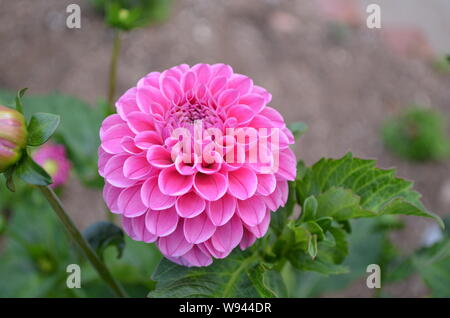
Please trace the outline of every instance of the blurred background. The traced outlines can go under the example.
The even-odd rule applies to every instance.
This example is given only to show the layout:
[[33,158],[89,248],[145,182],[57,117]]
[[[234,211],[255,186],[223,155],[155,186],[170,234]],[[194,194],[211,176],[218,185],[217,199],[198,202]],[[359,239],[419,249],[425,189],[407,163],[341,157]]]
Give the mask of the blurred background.
[[[407,112],[413,106],[432,111],[437,120],[424,128],[432,130],[431,137],[419,146],[418,153],[426,153],[429,145],[442,149],[449,131],[447,127],[433,131],[443,121],[450,120],[450,69],[446,55],[450,53],[450,2],[443,0],[422,1],[418,0],[338,0],[172,0],[167,16],[156,23],[122,34],[122,45],[118,66],[117,97],[135,84],[139,78],[152,71],[160,71],[178,64],[229,63],[236,72],[248,75],[273,94],[272,106],[279,110],[288,122],[303,121],[310,129],[295,145],[296,154],[310,165],[321,157],[339,157],[350,151],[357,156],[377,159],[379,168],[397,168],[399,176],[414,181],[416,190],[422,193],[425,206],[443,218],[450,213],[450,160],[443,154],[420,158],[396,151],[409,141],[389,135],[386,120]],[[77,97],[93,107],[106,98],[113,31],[104,24],[102,16],[85,0],[0,0],[0,90],[7,92],[29,87],[30,95],[56,92]],[[82,228],[106,217],[99,189],[85,187],[73,176],[64,190],[63,199],[77,224]],[[432,239],[435,227],[432,221],[414,217],[400,219],[404,226],[389,233],[390,240],[400,254],[407,255]],[[385,288],[386,295],[398,297],[422,297],[430,294],[430,289],[416,273]],[[339,290],[325,290],[319,293],[305,293],[298,296],[370,297],[374,291],[366,288],[365,279],[356,279]],[[375,2],[381,6],[381,29],[369,29],[366,25],[366,6]],[[81,29],[66,28],[66,6],[77,2],[81,8]],[[0,295],[19,296],[28,294],[14,290],[2,292],[3,282],[0,286]],[[7,240],[0,238],[0,262],[4,261],[1,250],[7,246]],[[80,119],[88,121],[91,116],[88,108]],[[420,114],[416,120],[423,122]]]

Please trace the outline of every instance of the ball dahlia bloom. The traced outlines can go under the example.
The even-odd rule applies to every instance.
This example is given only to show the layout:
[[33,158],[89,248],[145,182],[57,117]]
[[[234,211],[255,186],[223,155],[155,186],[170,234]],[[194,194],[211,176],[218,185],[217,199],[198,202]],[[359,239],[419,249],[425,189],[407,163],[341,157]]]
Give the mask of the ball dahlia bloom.
[[32,154],[33,160],[41,166],[52,178],[53,182],[51,185],[52,189],[58,187],[66,183],[69,177],[71,166],[71,164],[66,155],[66,151],[64,145],[48,143],[43,146],[37,150]]
[[288,195],[288,180],[294,180],[296,175],[296,158],[288,146],[295,141],[278,111],[266,105],[271,101],[271,94],[244,75],[234,73],[230,66],[222,64],[198,64],[192,67],[180,65],[162,72],[152,72],[140,80],[137,85],[124,93],[116,103],[117,114],[111,115],[104,120],[100,129],[101,145],[99,149],[99,174],[105,178],[104,198],[111,212],[122,215],[123,228],[132,239],[147,242],[156,242],[161,252],[169,259],[184,266],[208,266],[214,258],[224,258],[237,246],[244,250],[267,232],[271,214],[286,203]]

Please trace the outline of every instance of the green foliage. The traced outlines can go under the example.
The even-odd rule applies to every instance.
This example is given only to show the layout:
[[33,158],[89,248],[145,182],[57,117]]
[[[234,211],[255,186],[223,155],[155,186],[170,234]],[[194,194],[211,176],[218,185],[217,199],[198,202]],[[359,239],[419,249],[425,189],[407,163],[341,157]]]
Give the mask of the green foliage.
[[158,22],[167,18],[170,1],[168,0],[90,0],[91,4],[105,16],[105,22],[111,27],[126,31],[136,28],[145,26],[151,23]]
[[101,221],[88,226],[83,233],[84,236],[93,249],[97,252],[97,253],[103,260],[103,255],[106,248],[110,246],[115,246],[117,249],[117,257],[121,258],[123,251],[125,247],[124,234],[121,228],[111,222]]
[[28,125],[28,146],[40,146],[44,144],[53,134],[59,125],[60,117],[56,115],[45,113],[36,113],[31,116],[30,121]]
[[388,149],[397,155],[403,158],[416,161],[437,160],[445,158],[450,152],[450,143],[445,122],[442,114],[434,110],[414,107],[406,110],[398,116],[386,120],[382,128],[382,135],[383,141]]
[[207,267],[197,268],[189,268],[175,264],[164,258],[158,266],[152,278],[158,283],[157,287],[154,291],[150,292],[149,297],[187,297],[191,298],[196,297],[276,297],[283,290],[281,278],[278,272],[272,271],[266,266],[260,263],[256,254],[251,254],[256,250],[251,248],[251,251],[235,251],[225,259],[221,260],[217,260],[211,265]]
[[42,186],[46,186],[52,184],[52,179],[44,169],[31,159],[30,155],[24,155],[17,165],[15,169],[15,175],[24,181],[29,184]]
[[290,124],[289,123],[288,127],[291,131],[296,139],[297,139],[305,133],[307,132],[308,128],[307,124],[302,122],[295,122]]

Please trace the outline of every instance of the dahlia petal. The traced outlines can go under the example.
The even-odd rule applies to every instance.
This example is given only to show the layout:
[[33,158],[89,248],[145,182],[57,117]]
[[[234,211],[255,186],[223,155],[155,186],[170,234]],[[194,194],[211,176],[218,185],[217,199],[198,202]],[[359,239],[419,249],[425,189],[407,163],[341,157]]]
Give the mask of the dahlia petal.
[[121,145],[121,139],[125,136],[132,136],[135,134],[128,128],[127,124],[118,124],[111,127],[105,131],[101,139],[102,143],[101,144],[102,148],[107,152],[111,154],[117,154],[123,152]]
[[178,103],[183,95],[179,82],[173,77],[169,76],[164,76],[161,80],[161,89],[163,94],[169,101],[173,102]]
[[193,159],[191,163],[186,162],[184,158],[184,156],[178,156],[175,160],[175,166],[178,172],[183,175],[191,175],[195,173],[197,171]]
[[164,169],[159,175],[158,184],[160,189],[162,193],[173,196],[179,196],[184,194],[190,191],[192,187],[193,183],[193,175],[183,175],[179,174],[177,170],[173,167]]
[[100,138],[103,138],[104,133],[110,128],[118,124],[125,124],[124,120],[117,114],[112,114],[104,119],[101,126],[100,131]]
[[155,167],[160,168],[166,168],[170,167],[174,165],[174,163],[171,156],[171,152],[164,147],[159,145],[153,145],[148,149],[147,154],[147,159],[149,163]]
[[138,133],[134,139],[135,145],[139,148],[145,150],[153,146],[154,145],[160,145],[162,144],[162,140],[160,135],[153,131],[146,131]]
[[271,128],[272,126],[272,124],[270,120],[264,116],[257,114],[248,125],[256,129],[263,128]]
[[121,139],[121,143],[122,149],[126,152],[130,154],[134,154],[135,155],[140,154],[144,151],[136,146],[134,138],[130,137],[131,136],[126,136]]
[[179,218],[174,208],[173,207],[166,210],[158,211],[149,210],[146,214],[145,224],[148,231],[153,234],[159,237],[163,237],[167,236],[171,234],[176,230]]
[[235,74],[229,79],[228,83],[228,87],[233,89],[237,89],[239,91],[240,95],[245,95],[249,93],[250,93],[253,88],[253,80],[248,77],[244,75],[239,74]]
[[165,256],[174,257],[179,257],[187,253],[193,246],[193,244],[186,241],[183,230],[183,223],[184,222],[180,221],[175,231],[170,235],[163,237],[159,238],[158,242],[158,246],[160,250]]
[[140,109],[145,112],[145,111],[149,109],[150,105],[155,103],[159,104],[163,107],[166,108],[168,107],[168,103],[165,97],[164,97],[159,89],[152,86],[141,86],[143,87],[138,87],[137,92],[137,103]]
[[161,74],[160,72],[151,72],[137,82],[137,87],[146,86],[152,86],[156,88],[159,88],[159,78]]
[[240,95],[238,90],[234,89],[227,89],[220,93],[220,94],[218,98],[218,105],[225,108],[225,107],[230,106],[236,104],[239,100]]
[[236,198],[226,193],[221,199],[214,201],[210,201],[206,209],[208,216],[212,223],[216,226],[221,226],[228,222],[234,214],[236,210],[237,202]]
[[105,182],[105,185],[103,189],[103,197],[106,204],[108,208],[112,213],[119,214],[119,210],[117,201],[119,196],[119,195],[123,189],[119,188],[113,186],[107,182]]
[[151,115],[140,112],[133,112],[128,114],[127,119],[128,125],[131,130],[136,134],[137,134],[144,131],[153,131],[155,128],[153,121],[153,119]]
[[271,212],[267,210],[261,223],[258,224],[254,226],[250,226],[246,224],[245,225],[248,230],[257,238],[259,238],[263,237],[266,233],[268,229],[270,221],[270,214]]
[[258,184],[257,189],[257,193],[265,196],[269,195],[275,191],[275,189],[277,182],[275,176],[272,174],[257,174]]
[[199,196],[194,192],[190,192],[178,197],[175,205],[178,215],[185,218],[191,218],[196,216],[204,211],[206,204],[204,199]]
[[187,241],[191,243],[198,244],[203,242],[209,239],[215,232],[216,228],[208,218],[205,213],[203,213],[193,218],[184,219],[184,234]]
[[144,177],[149,175],[153,170],[152,166],[149,164],[145,156],[132,156],[125,160],[123,168],[124,177],[129,178],[134,180],[138,179],[142,179]]
[[221,252],[226,252],[230,251],[237,246],[240,242],[242,238],[243,234],[243,227],[242,223],[236,214],[229,222],[222,226],[216,228],[215,232],[212,236],[210,240],[215,249]]
[[136,183],[136,181],[129,179],[124,176],[123,169],[124,163],[129,156],[128,154],[119,154],[110,158],[106,164],[104,168],[104,178],[112,185],[121,188],[125,188],[130,186]]
[[248,95],[241,96],[239,102],[239,104],[243,104],[247,105],[252,109],[255,114],[257,114],[265,107],[266,103],[265,99],[262,97],[258,95],[254,94],[246,94]]
[[154,235],[148,231],[145,225],[145,219],[146,217],[144,213],[143,215],[136,217],[132,218],[131,221],[131,225],[135,236],[135,240],[142,241],[148,243],[152,243],[156,241],[158,237]]
[[164,210],[169,208],[173,206],[177,199],[176,197],[163,194],[160,190],[158,184],[158,177],[155,176],[150,178],[144,182],[142,186],[141,193],[141,198],[144,205],[153,210]]
[[98,167],[99,175],[103,177],[104,177],[104,169],[106,164],[113,155],[110,154],[104,151],[102,147],[100,146],[98,149]]
[[278,167],[277,175],[281,176],[287,180],[292,181],[296,179],[296,164],[297,166],[295,155],[291,149],[287,148],[279,152],[279,162],[282,164],[279,164],[279,169]]
[[131,88],[123,94],[115,104],[117,112],[122,119],[126,120],[128,114],[135,111],[139,111],[140,110],[137,104],[136,99],[136,95],[137,89],[135,88]]
[[195,266],[199,267],[208,266],[212,263],[212,260],[211,255],[207,254],[200,250],[199,246],[194,246],[191,250],[182,256],[183,259],[187,262],[188,266]]
[[227,83],[227,78],[225,77],[215,77],[211,82],[209,86],[210,91],[212,96],[214,97],[224,89]]
[[228,172],[228,181],[229,185],[228,192],[237,198],[241,200],[245,200],[249,198],[255,194],[257,186],[257,179],[256,175],[254,171],[246,167],[242,167],[237,170]]
[[140,184],[125,189],[121,192],[118,198],[118,203],[117,201],[119,211],[121,211],[125,216],[130,217],[135,217],[139,216],[143,214],[147,211],[147,207],[142,203],[140,192],[141,190],[141,186]]
[[255,94],[262,96],[264,99],[266,104],[270,103],[270,102],[272,99],[272,95],[265,89],[257,85],[254,85],[253,88],[252,93]]
[[134,240],[139,240],[134,232],[131,222],[132,218],[126,217],[122,215],[121,224],[122,222],[122,227],[125,232],[128,236]]
[[207,64],[198,64],[192,67],[192,71],[197,75],[197,83],[206,85],[209,81],[212,74],[211,67]]
[[182,88],[184,92],[188,92],[192,90],[194,88],[196,81],[196,75],[194,72],[190,71],[183,74],[181,80],[181,88]]
[[249,226],[255,226],[263,221],[264,216],[267,209],[263,199],[257,196],[254,196],[246,200],[238,200],[237,205],[237,211],[243,222]]
[[227,180],[226,176],[220,173],[212,174],[206,174],[198,172],[195,176],[194,181],[194,187],[197,193],[203,198],[210,201],[214,201],[219,199],[226,193],[227,189]]
[[230,78],[233,73],[233,71],[232,67],[226,64],[220,63],[218,63],[211,66],[211,69],[214,77],[222,77]]
[[239,125],[243,125],[248,123],[253,119],[254,115],[254,114],[251,108],[245,105],[239,104],[238,104],[227,109],[227,114],[229,117],[233,117],[237,119]]
[[265,107],[259,114],[265,117],[269,120],[271,121],[273,127],[281,128],[285,126],[285,122],[282,116],[278,111],[271,107]]
[[244,250],[253,245],[257,238],[253,233],[248,230],[245,228],[244,228],[242,240],[241,239],[240,246],[241,250]]
[[[227,252],[222,252],[216,249],[213,245],[211,241],[211,239],[210,239],[202,243],[205,248],[206,248],[208,253],[210,254],[215,258],[221,259],[227,257],[231,252],[231,250],[225,251]],[[201,244],[197,246],[201,247]]]

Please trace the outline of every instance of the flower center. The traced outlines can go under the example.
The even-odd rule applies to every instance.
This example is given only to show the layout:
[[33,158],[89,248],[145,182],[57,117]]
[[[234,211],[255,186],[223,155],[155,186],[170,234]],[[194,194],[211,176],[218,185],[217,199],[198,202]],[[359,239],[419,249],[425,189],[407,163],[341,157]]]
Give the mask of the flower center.
[[214,108],[209,105],[195,101],[188,101],[181,105],[174,105],[171,109],[169,119],[169,123],[176,127],[185,127],[187,128],[193,125],[197,121],[202,121],[204,128],[214,127],[221,128],[223,125],[223,121],[221,117]]
[[54,160],[53,160],[49,159],[51,160],[46,160],[42,167],[49,175],[53,177],[57,173],[58,169],[58,163]]

